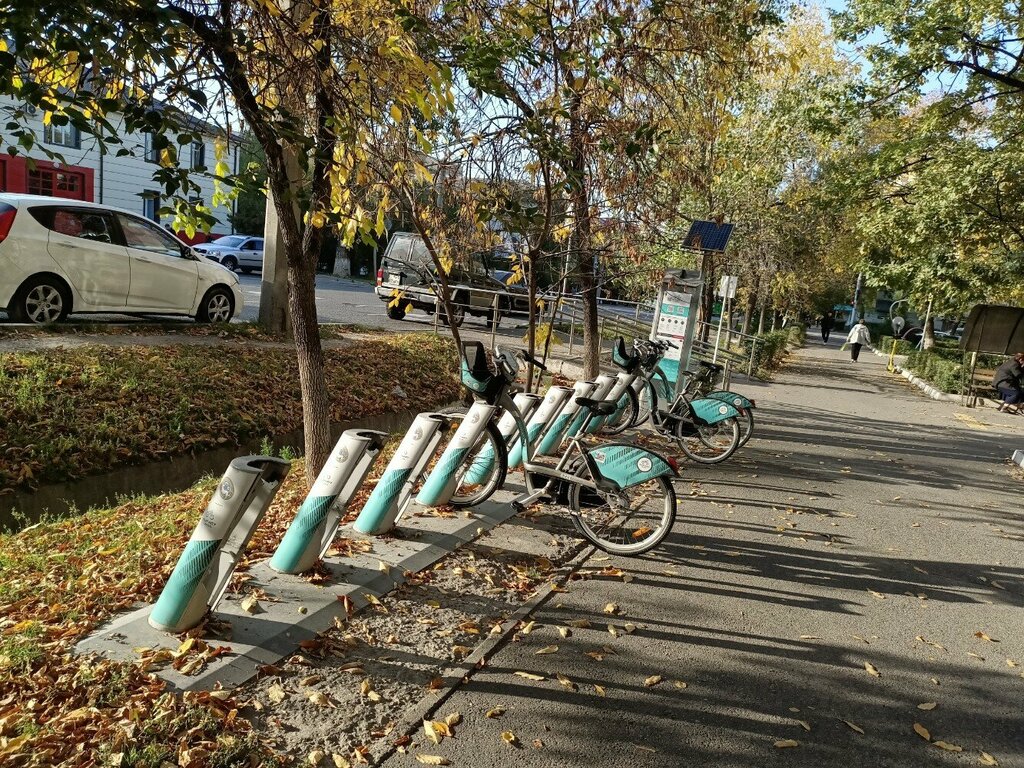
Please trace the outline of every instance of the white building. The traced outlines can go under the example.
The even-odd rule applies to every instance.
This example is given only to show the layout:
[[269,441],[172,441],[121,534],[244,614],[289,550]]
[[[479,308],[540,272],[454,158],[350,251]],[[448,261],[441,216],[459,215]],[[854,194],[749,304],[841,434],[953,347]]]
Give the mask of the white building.
[[[154,221],[160,222],[161,186],[152,179],[159,160],[158,153],[152,149],[151,134],[128,133],[119,135],[123,145],[109,148],[107,154],[101,154],[98,139],[88,135],[81,135],[73,126],[44,126],[41,113],[30,114],[27,124],[36,137],[37,145],[27,153],[20,146],[18,154],[13,156],[4,151],[10,144],[10,137],[3,136],[3,125],[18,103],[0,94],[0,187],[0,191],[47,195],[107,204],[142,214]],[[202,124],[208,129],[204,141],[178,148],[180,164],[186,168],[212,170],[216,162],[214,144],[218,129]],[[209,206],[214,192],[212,179],[196,172],[192,177],[202,190],[193,200]],[[218,221],[210,233],[216,235],[232,233],[228,207],[211,211]],[[228,147],[228,163],[234,172],[237,165],[238,146],[233,144]],[[50,158],[39,144],[64,158],[65,164]],[[129,155],[117,157],[115,152],[122,147],[130,151]],[[192,242],[206,239],[201,233]],[[116,116],[112,116],[111,123],[117,126]],[[34,161],[34,169],[27,161],[28,157]]]

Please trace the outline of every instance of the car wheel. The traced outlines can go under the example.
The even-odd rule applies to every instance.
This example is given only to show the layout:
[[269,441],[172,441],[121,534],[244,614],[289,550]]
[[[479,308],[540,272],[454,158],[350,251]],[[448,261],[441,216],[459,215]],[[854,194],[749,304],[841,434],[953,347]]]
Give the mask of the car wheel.
[[202,323],[214,323],[229,322],[234,312],[234,300],[230,290],[223,286],[215,286],[207,292],[202,301],[195,319]]
[[228,255],[224,257],[222,261],[222,265],[228,269],[233,272],[238,268],[238,260],[233,256]]
[[406,315],[405,309],[400,305],[392,307],[388,307],[386,311],[387,317],[393,320],[402,321]]
[[500,309],[497,310],[492,306],[485,315],[485,320],[487,328],[495,327],[499,327],[503,314]]
[[[457,299],[452,302],[453,322],[454,327],[461,327],[465,318],[466,308],[467,307]],[[439,311],[439,315],[441,320],[445,325],[449,325],[449,318],[447,313],[442,306]]]
[[16,294],[11,306],[13,318],[19,322],[26,322],[41,325],[64,321],[70,311],[72,302],[70,291],[65,283],[55,276],[37,276],[25,282]]

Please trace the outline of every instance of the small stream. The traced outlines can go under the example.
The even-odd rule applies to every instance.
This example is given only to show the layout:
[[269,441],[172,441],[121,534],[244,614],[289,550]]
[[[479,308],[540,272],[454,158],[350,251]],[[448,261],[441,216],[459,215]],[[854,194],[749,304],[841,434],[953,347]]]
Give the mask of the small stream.
[[[159,494],[185,490],[204,476],[223,474],[232,459],[244,455],[260,453],[262,440],[254,440],[240,446],[223,446],[196,453],[179,455],[166,460],[124,467],[102,474],[66,482],[45,485],[36,490],[0,495],[0,531],[18,530],[44,518],[65,517],[80,513],[94,507],[104,507],[116,504],[118,499],[143,494]],[[332,437],[336,440],[345,429],[366,428],[395,433],[406,430],[417,414],[413,411],[400,411],[332,425]],[[297,454],[302,454],[303,436],[301,431],[271,438],[276,451],[287,445]]]

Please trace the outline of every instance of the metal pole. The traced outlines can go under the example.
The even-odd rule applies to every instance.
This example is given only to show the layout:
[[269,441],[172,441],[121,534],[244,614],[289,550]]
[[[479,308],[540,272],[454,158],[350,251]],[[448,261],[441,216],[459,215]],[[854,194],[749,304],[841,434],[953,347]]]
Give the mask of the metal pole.
[[496,330],[498,323],[498,296],[495,292],[492,302],[492,315],[491,330],[490,347],[493,351],[495,344]]
[[726,312],[726,307],[729,300],[724,296],[722,300],[722,305],[720,313],[720,318],[717,331],[715,345],[713,354],[712,363],[716,363],[719,350],[723,324]]
[[751,350],[750,357],[748,362],[747,373],[748,379],[752,377],[754,362],[756,351],[756,347],[758,340],[756,337],[752,337],[751,344]]
[[438,324],[440,308],[439,303],[439,297],[435,290],[435,302],[433,324],[433,331],[436,336],[438,333]]
[[576,317],[575,310],[574,306],[570,316],[569,346],[568,352],[571,356],[573,349]]

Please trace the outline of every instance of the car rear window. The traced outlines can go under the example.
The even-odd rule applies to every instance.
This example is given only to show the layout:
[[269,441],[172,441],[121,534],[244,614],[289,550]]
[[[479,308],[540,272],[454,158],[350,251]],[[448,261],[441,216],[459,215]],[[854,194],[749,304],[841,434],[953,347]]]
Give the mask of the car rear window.
[[29,209],[30,214],[43,226],[56,233],[67,236],[108,243],[115,242],[112,217],[109,213],[85,209],[68,209],[52,207],[34,207]]
[[431,257],[422,238],[416,235],[400,233],[393,236],[384,254],[385,260],[399,261],[429,268],[431,264]]

